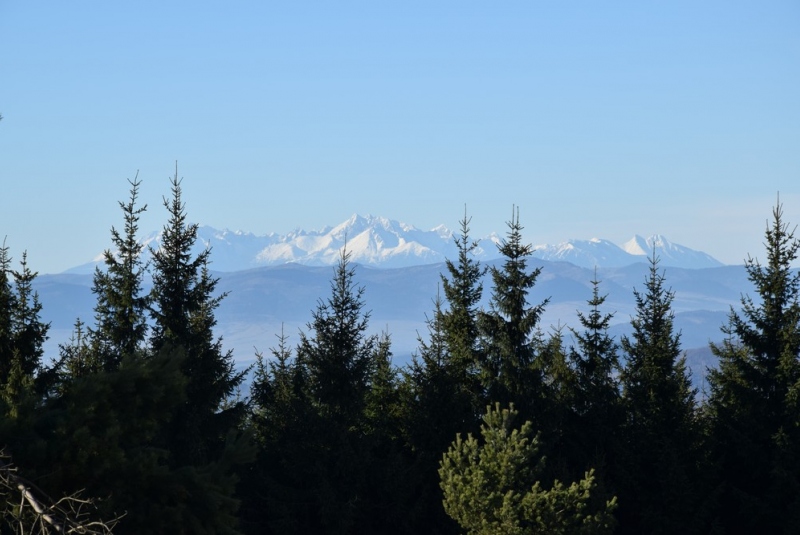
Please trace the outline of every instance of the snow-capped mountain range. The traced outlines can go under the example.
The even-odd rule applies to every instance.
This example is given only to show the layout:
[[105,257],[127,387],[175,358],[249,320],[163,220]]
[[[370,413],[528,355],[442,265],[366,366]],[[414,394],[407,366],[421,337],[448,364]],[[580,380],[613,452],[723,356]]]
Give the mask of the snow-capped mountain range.
[[[457,253],[452,231],[442,225],[427,231],[421,230],[407,224],[381,217],[354,215],[341,224],[315,231],[296,230],[284,235],[273,233],[260,236],[239,231],[219,230],[206,226],[199,227],[197,249],[212,247],[212,270],[227,272],[292,263],[314,266],[331,265],[335,263],[345,245],[353,262],[373,267],[394,268],[437,263],[456,257]],[[659,234],[646,239],[637,235],[620,247],[606,239],[572,240],[555,245],[535,245],[533,256],[543,260],[568,262],[583,268],[606,267],[620,267],[640,262],[646,262],[653,252],[660,258],[660,265],[693,269],[719,267],[721,263],[709,255],[671,242]],[[499,258],[497,245],[502,239],[497,233],[492,234],[479,240],[476,256],[483,261]],[[95,266],[102,262],[102,253],[91,262],[70,269],[71,274],[92,272]],[[151,248],[158,248],[162,233],[156,231],[142,241]]]

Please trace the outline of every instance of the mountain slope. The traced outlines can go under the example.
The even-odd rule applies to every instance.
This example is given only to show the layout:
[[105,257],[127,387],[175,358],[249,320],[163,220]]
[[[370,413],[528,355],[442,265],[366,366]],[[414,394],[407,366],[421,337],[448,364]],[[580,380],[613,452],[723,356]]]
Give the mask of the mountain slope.
[[[295,263],[311,266],[334,265],[345,245],[353,261],[366,266],[392,268],[438,263],[458,256],[451,231],[442,225],[426,231],[407,224],[381,217],[354,215],[335,227],[327,227],[316,231],[296,230],[284,235],[274,233],[260,236],[249,233],[219,230],[206,226],[199,227],[195,254],[207,247],[213,248],[212,267],[215,271],[230,272],[259,267]],[[620,267],[641,262],[646,263],[654,250],[661,259],[661,265],[693,269],[718,267],[722,264],[706,254],[670,242],[661,235],[645,239],[637,235],[622,247],[603,239],[571,240],[555,245],[541,245],[534,248],[533,256],[542,260],[568,262],[584,268],[607,267]],[[496,233],[479,240],[475,254],[478,259],[486,261],[499,257],[497,245],[501,240]],[[98,255],[94,261],[71,269],[68,273],[91,273],[102,260],[102,255]],[[152,233],[142,241],[149,247],[158,248],[160,241],[160,233]],[[145,260],[151,254],[146,249]]]
[[678,266],[690,269],[717,267],[724,265],[708,254],[690,249],[671,242],[661,235],[655,235],[645,239],[641,236],[637,235],[623,245],[622,249],[631,255],[647,259],[655,253],[660,259],[662,265]]

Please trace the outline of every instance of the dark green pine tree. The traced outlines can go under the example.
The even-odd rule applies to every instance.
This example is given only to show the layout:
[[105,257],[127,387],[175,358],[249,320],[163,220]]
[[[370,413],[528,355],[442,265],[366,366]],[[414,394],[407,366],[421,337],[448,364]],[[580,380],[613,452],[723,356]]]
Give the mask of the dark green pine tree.
[[413,470],[415,463],[404,437],[402,389],[398,369],[392,364],[391,339],[385,331],[379,338],[375,348],[373,371],[370,378],[365,407],[365,437],[369,454],[364,460],[367,465],[366,479],[368,503],[364,518],[357,526],[358,531],[373,533],[416,533],[425,528],[417,512],[419,497]]
[[12,316],[16,300],[12,284],[13,274],[11,267],[11,259],[9,255],[9,250],[4,241],[3,245],[0,249],[0,386],[5,387],[8,381],[12,366],[14,333]]
[[307,325],[311,334],[301,333],[300,343],[297,349],[297,357],[307,374],[307,390],[308,398],[322,417],[347,428],[363,424],[363,417],[369,381],[372,370],[377,337],[367,335],[369,312],[364,312],[363,287],[357,287],[354,280],[355,268],[350,262],[350,254],[343,249],[331,283],[331,296],[325,301],[320,301],[316,310],[312,312],[312,321]]
[[310,489],[316,479],[316,445],[321,439],[315,426],[316,419],[304,395],[304,371],[292,356],[287,337],[282,330],[277,347],[271,349],[272,360],[257,352],[253,378],[250,389],[250,422],[258,447],[256,462],[244,467],[242,482],[240,486],[243,502],[241,515],[245,532],[256,534],[274,533],[279,534],[301,533],[307,519],[306,507],[314,501]]
[[375,447],[381,450],[387,450],[391,449],[400,442],[402,433],[401,427],[401,408],[399,384],[399,373],[392,363],[391,338],[389,334],[385,332],[377,340],[373,357],[373,365],[369,380],[369,387],[366,394],[364,415],[366,426],[364,431],[376,441]]
[[630,320],[634,333],[621,339],[621,347],[627,359],[620,376],[626,417],[623,431],[625,454],[618,490],[620,527],[622,533],[688,533],[694,525],[696,467],[698,462],[698,433],[695,411],[695,395],[680,345],[680,334],[674,331],[674,315],[671,306],[675,294],[664,287],[664,276],[658,270],[658,258],[653,254],[643,294],[635,289],[636,315]]
[[800,243],[783,218],[782,208],[779,202],[774,209],[771,225],[767,225],[765,241],[767,260],[765,265],[750,257],[744,265],[758,298],[742,297],[742,311],[731,310],[729,324],[722,330],[728,335],[724,343],[711,345],[719,360],[719,369],[709,371],[710,395],[708,409],[711,422],[710,459],[716,465],[718,485],[713,495],[714,521],[727,532],[797,533],[800,529],[800,273],[790,267],[798,257]]
[[295,417],[301,382],[298,369],[292,357],[292,351],[288,344],[288,337],[282,330],[278,338],[278,347],[270,349],[274,358],[268,360],[260,353],[256,353],[256,362],[253,373],[253,380],[250,387],[252,412],[251,421],[254,428],[256,440],[263,446],[278,441],[297,421]]
[[18,408],[24,397],[47,387],[40,382],[37,388],[35,383],[42,368],[42,358],[44,354],[44,344],[47,339],[50,324],[42,322],[41,317],[42,306],[39,300],[38,292],[34,290],[32,285],[38,274],[31,271],[27,263],[27,253],[23,252],[20,271],[12,271],[15,294],[11,311],[11,352],[7,375],[2,386],[3,390],[2,395],[12,415],[16,414]]
[[601,310],[607,296],[599,294],[599,282],[596,277],[592,282],[592,297],[588,302],[590,309],[588,315],[578,312],[578,318],[583,331],[572,330],[577,346],[570,349],[569,359],[575,372],[575,382],[573,409],[577,419],[575,427],[581,431],[578,438],[579,450],[586,454],[583,470],[590,466],[595,467],[601,476],[606,471],[602,468],[612,461],[617,452],[619,432],[622,422],[622,409],[618,376],[619,370],[618,346],[608,331],[614,313],[604,314]]
[[403,372],[403,382],[401,387],[404,434],[415,458],[414,475],[417,499],[413,514],[419,521],[420,529],[429,533],[458,533],[458,526],[445,512],[442,506],[443,495],[439,483],[437,471],[442,452],[446,451],[452,441],[452,437],[461,432],[469,432],[473,427],[474,410],[469,388],[464,383],[464,375],[450,357],[443,321],[442,300],[437,293],[432,314],[426,321],[428,333],[427,340],[418,335],[418,351],[412,355],[412,361]]
[[441,297],[437,294],[434,300],[434,309],[431,317],[426,317],[428,336],[427,341],[418,333],[418,349],[412,356],[412,361],[404,371],[403,388],[404,425],[406,435],[413,449],[419,452],[432,452],[438,464],[438,455],[450,442],[453,435],[460,431],[463,424],[460,418],[454,418],[452,404],[457,400],[461,386],[456,374],[452,373],[450,356],[445,338]]
[[566,362],[570,372],[556,375],[564,378],[554,381],[562,395],[559,404],[562,419],[560,425],[562,435],[550,462],[554,464],[562,463],[563,472],[558,475],[567,480],[576,479],[590,469],[594,469],[598,487],[595,497],[603,501],[614,494],[616,486],[613,479],[617,472],[617,460],[622,453],[620,436],[624,417],[618,379],[619,369],[618,346],[608,332],[613,313],[604,314],[601,309],[607,297],[599,293],[599,282],[595,275],[591,298],[587,301],[590,308],[588,314],[578,311],[578,317],[581,329],[570,329],[575,343],[566,351]]
[[124,216],[124,229],[122,234],[113,226],[111,230],[113,248],[104,252],[104,270],[99,267],[95,271],[92,291],[96,296],[95,314],[96,328],[88,332],[96,365],[105,370],[117,369],[124,358],[140,354],[146,339],[148,295],[141,295],[145,270],[141,256],[145,246],[140,243],[137,237],[139,216],[146,210],[147,206],[137,207],[137,201],[140,182],[137,177],[130,181],[130,197],[128,203],[118,202]]
[[489,399],[504,405],[514,403],[524,418],[533,420],[535,428],[541,429],[545,397],[542,367],[536,357],[541,341],[537,335],[539,320],[548,300],[532,307],[528,301],[528,296],[541,272],[541,267],[529,271],[528,262],[532,253],[531,245],[522,243],[522,227],[519,222],[518,207],[507,224],[509,228],[507,236],[498,247],[504,261],[502,268],[492,267],[490,271],[493,283],[490,311],[479,313],[480,327],[482,336],[481,377]]
[[57,387],[58,392],[62,393],[68,389],[71,381],[97,372],[101,369],[89,348],[89,337],[84,323],[78,318],[73,325],[73,332],[68,342],[64,344],[59,344],[59,350],[61,361],[58,367],[59,379]]
[[175,428],[172,433],[173,450],[186,464],[203,464],[217,458],[221,453],[229,433],[237,429],[245,413],[245,404],[240,401],[230,401],[243,380],[245,372],[235,372],[232,351],[223,351],[221,338],[215,338],[213,331],[216,324],[214,313],[225,294],[215,296],[218,280],[209,273],[210,249],[206,249],[193,258],[193,248],[197,240],[198,225],[188,223],[184,204],[181,197],[181,184],[177,172],[171,181],[172,197],[163,201],[170,217],[162,232],[160,247],[152,252],[152,268],[153,286],[150,297],[150,310],[153,321],[151,343],[153,354],[165,351],[183,355],[182,371],[187,379],[186,394],[187,402],[182,412],[175,420]]
[[331,283],[331,295],[313,311],[308,333],[301,333],[301,340],[297,350],[297,363],[302,369],[308,418],[314,432],[305,447],[312,448],[314,473],[301,483],[308,501],[305,509],[298,514],[298,533],[324,532],[347,533],[356,532],[367,523],[375,505],[369,492],[370,441],[366,435],[368,427],[365,414],[370,383],[375,367],[377,337],[367,333],[369,313],[364,312],[363,287],[355,286],[355,269],[350,262],[350,255],[343,249]]
[[458,253],[457,261],[446,260],[448,275],[441,275],[446,307],[438,313],[442,316],[433,320],[440,321],[448,354],[447,371],[453,375],[461,391],[454,394],[465,407],[450,414],[450,418],[456,417],[461,431],[476,430],[486,403],[482,390],[478,373],[478,339],[479,335],[478,318],[479,305],[483,291],[482,279],[487,271],[473,255],[480,244],[469,237],[471,218],[467,217],[466,211],[460,223],[460,234],[454,237]]

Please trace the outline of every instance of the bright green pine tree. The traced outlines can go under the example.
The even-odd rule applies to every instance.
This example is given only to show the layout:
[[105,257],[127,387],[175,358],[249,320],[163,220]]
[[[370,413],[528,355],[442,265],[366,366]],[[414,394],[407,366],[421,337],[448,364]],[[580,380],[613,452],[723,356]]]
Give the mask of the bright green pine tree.
[[184,355],[182,370],[187,379],[187,402],[182,412],[175,420],[175,428],[172,433],[174,453],[180,452],[181,459],[188,464],[202,464],[219,457],[230,432],[236,430],[245,414],[245,404],[240,401],[230,401],[244,378],[244,372],[235,372],[232,351],[223,351],[221,339],[215,338],[213,330],[216,324],[214,313],[225,294],[215,296],[218,280],[209,273],[210,248],[193,257],[193,248],[197,240],[198,225],[188,223],[177,170],[171,181],[172,197],[163,201],[170,217],[162,232],[160,247],[152,252],[152,268],[153,286],[150,296],[150,310],[153,321],[151,344],[153,352],[175,351]]
[[644,293],[635,290],[636,314],[631,321],[633,334],[621,338],[621,347],[627,359],[620,375],[626,418],[623,431],[625,453],[618,490],[620,527],[622,533],[687,533],[694,524],[693,515],[695,500],[696,467],[698,462],[698,431],[695,412],[695,394],[680,346],[680,334],[675,332],[672,305],[674,293],[664,287],[665,276],[658,271],[658,259],[654,254],[651,259]]
[[148,296],[142,294],[145,269],[141,256],[145,246],[140,243],[137,237],[139,216],[146,210],[146,206],[137,207],[139,184],[138,175],[130,182],[130,197],[127,203],[119,202],[124,218],[124,229],[122,234],[113,226],[111,230],[113,248],[104,252],[104,269],[96,268],[92,290],[96,297],[95,314],[96,328],[89,331],[97,365],[106,370],[116,369],[125,357],[133,357],[141,352],[147,336],[147,316]]
[[758,298],[742,297],[742,311],[731,310],[729,324],[723,330],[727,336],[723,343],[711,345],[719,361],[718,369],[709,371],[710,396],[708,404],[712,427],[710,437],[710,459],[716,464],[718,483],[714,498],[714,521],[730,532],[797,533],[800,529],[800,273],[790,267],[798,257],[800,244],[783,218],[781,203],[774,207],[772,223],[767,226],[765,242],[767,259],[765,266],[748,257],[745,266]]
[[481,430],[481,442],[471,434],[465,440],[459,435],[444,455],[439,469],[445,509],[469,535],[594,534],[611,533],[614,525],[612,513],[616,505],[615,498],[593,509],[590,504],[595,485],[592,471],[587,472],[584,478],[568,486],[556,480],[552,485],[543,486],[541,480],[545,460],[539,453],[539,438],[534,436],[531,421],[525,422],[519,430],[511,427],[517,412],[513,408],[501,410],[499,402],[494,408],[488,407]]
[[537,361],[537,348],[542,343],[537,335],[539,320],[548,300],[534,306],[529,305],[528,296],[541,272],[541,268],[529,270],[528,265],[532,252],[531,246],[522,242],[522,227],[519,222],[519,210],[515,209],[511,220],[507,223],[509,228],[507,236],[498,247],[504,261],[501,269],[493,266],[490,270],[493,282],[490,310],[479,314],[479,324],[482,336],[481,377],[489,399],[505,404],[514,403],[525,417],[540,425],[545,399],[542,364]]

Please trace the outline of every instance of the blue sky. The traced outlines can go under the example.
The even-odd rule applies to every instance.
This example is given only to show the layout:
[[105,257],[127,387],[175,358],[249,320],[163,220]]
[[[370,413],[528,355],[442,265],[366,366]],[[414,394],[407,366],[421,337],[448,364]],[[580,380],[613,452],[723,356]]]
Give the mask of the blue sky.
[[166,218],[161,202],[177,160],[190,219],[199,223],[260,234],[337,224],[354,213],[381,215],[427,229],[442,223],[455,228],[467,204],[475,236],[504,231],[513,203],[519,206],[526,239],[536,244],[601,237],[621,244],[635,234],[655,234],[737,264],[749,253],[762,257],[763,230],[779,190],[787,220],[800,224],[800,6],[799,2],[444,2],[195,2],[4,1],[0,3],[0,228],[15,259],[26,249],[33,268],[49,274],[84,262],[109,245],[109,227],[122,224],[117,201],[127,199],[129,178],[139,171],[142,201],[150,206],[140,225],[144,233],[160,228]]

